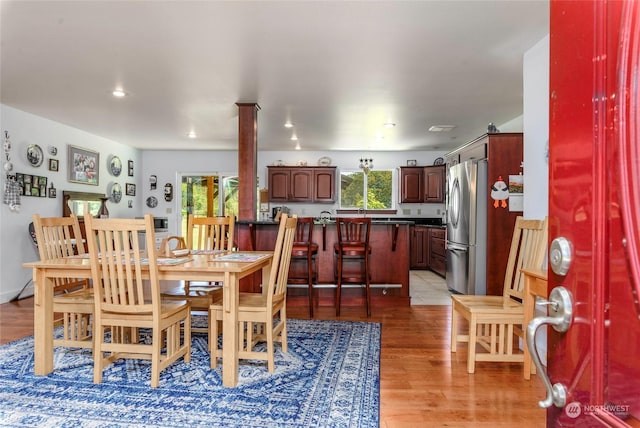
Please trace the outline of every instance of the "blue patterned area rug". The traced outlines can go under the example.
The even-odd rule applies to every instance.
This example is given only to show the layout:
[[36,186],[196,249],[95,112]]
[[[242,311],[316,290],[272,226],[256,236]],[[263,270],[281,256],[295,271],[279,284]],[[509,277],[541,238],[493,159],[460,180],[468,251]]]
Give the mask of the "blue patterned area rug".
[[159,388],[150,389],[150,362],[142,360],[121,360],[104,371],[102,384],[94,385],[92,381],[93,364],[90,351],[56,347],[54,359],[54,372],[47,376],[33,376],[33,336],[0,346],[0,426],[23,427],[262,427],[379,427],[379,413],[380,325],[374,323],[303,320],[289,319],[289,352],[284,354],[276,344],[275,373],[269,374],[264,362],[241,360],[238,387],[226,388],[221,386],[221,367],[211,371],[206,335],[194,335],[191,362],[187,364],[180,360],[161,372]]

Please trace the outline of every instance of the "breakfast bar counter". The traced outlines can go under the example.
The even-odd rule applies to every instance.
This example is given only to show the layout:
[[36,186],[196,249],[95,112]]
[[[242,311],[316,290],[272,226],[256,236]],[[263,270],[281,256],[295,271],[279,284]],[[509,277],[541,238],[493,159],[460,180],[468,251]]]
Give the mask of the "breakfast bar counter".
[[[373,219],[370,235],[371,253],[371,290],[373,306],[410,306],[409,286],[410,254],[409,230],[413,222],[393,219]],[[317,279],[314,283],[320,306],[334,306],[335,288],[336,287],[334,245],[337,241],[337,232],[334,220],[316,222],[313,231],[313,241],[318,245],[317,266]],[[240,250],[272,250],[277,232],[277,223],[270,221],[255,221],[241,220],[236,223],[237,244]],[[342,306],[361,306],[364,294],[363,289],[357,285],[343,284]],[[289,304],[306,304],[307,289],[304,285],[302,289],[298,286],[289,290]],[[247,281],[241,285],[243,291],[260,292],[259,281]],[[306,269],[305,265],[292,261],[290,270],[294,272]],[[297,295],[306,297],[297,300]]]

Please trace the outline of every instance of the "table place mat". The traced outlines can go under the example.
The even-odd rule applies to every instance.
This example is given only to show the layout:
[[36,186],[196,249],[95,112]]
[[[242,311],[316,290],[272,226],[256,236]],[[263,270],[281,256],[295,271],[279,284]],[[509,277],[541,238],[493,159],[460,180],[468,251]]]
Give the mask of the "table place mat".
[[[157,264],[160,265],[175,265],[185,263],[192,260],[192,258],[190,257],[174,258],[168,258],[160,257],[162,258],[157,258]],[[148,259],[142,259],[142,263],[148,264]]]
[[211,255],[215,254],[224,253],[228,251],[226,250],[191,250],[191,254],[196,255]]
[[268,254],[261,254],[243,253],[231,253],[223,255],[218,256],[213,258],[213,261],[223,261],[244,262],[254,262],[269,256]]

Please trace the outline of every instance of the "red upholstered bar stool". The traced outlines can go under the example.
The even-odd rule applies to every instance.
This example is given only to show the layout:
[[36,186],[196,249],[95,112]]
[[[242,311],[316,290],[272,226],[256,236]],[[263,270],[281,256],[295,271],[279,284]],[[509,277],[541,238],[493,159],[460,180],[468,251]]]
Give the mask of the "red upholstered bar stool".
[[308,284],[309,308],[309,316],[313,317],[315,294],[313,286],[314,280],[317,280],[317,259],[318,245],[312,241],[314,221],[312,217],[300,217],[298,220],[293,244],[291,262],[300,261],[305,262],[305,275],[300,276],[300,270],[296,271],[290,268],[289,272],[288,283],[293,284]]
[[[365,288],[366,298],[367,316],[371,316],[370,280],[371,276],[370,269],[370,261],[371,247],[369,243],[369,239],[371,224],[371,218],[364,217],[352,218],[336,217],[336,225],[338,242],[334,246],[334,252],[337,259],[336,266],[336,278],[337,282],[336,299],[336,315],[340,316],[341,296],[342,283],[350,283],[363,284]],[[346,264],[351,268],[345,269]],[[353,265],[356,265],[357,269],[353,269]]]

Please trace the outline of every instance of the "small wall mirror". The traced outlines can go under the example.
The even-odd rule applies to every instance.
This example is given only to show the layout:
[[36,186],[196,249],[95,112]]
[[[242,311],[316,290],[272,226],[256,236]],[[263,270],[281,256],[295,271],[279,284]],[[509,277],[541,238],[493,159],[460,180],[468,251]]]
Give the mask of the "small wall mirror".
[[90,214],[95,217],[100,209],[101,205],[101,199],[106,197],[104,194],[98,193],[67,191],[63,191],[63,196],[62,215],[66,217],[70,216],[71,212],[80,218],[84,217],[87,207]]

